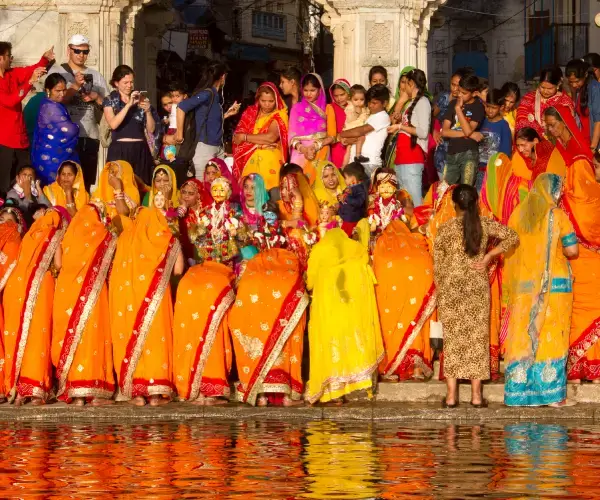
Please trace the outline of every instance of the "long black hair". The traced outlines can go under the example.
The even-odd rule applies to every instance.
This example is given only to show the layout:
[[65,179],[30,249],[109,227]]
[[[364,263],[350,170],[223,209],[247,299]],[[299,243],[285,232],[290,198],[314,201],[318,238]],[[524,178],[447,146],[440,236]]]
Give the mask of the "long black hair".
[[452,196],[452,200],[463,212],[463,240],[464,250],[467,255],[471,257],[477,256],[480,252],[483,235],[483,231],[479,213],[478,200],[478,195],[477,191],[473,186],[465,184],[459,184],[453,191]]
[[[419,100],[424,96],[427,91],[427,81],[425,73],[419,69],[413,69],[405,75],[406,79],[414,82],[418,90],[418,92],[406,112],[409,126],[413,126],[411,122],[413,112]],[[411,134],[411,146],[414,148],[417,144],[417,136]],[[430,126],[431,124],[431,118],[430,120]]]
[[584,116],[589,116],[588,101],[588,86],[591,80],[595,78],[593,67],[588,63],[582,59],[573,59],[566,64],[565,75],[567,78],[571,75],[578,79],[584,79],[584,84],[578,92],[580,97],[579,100],[581,110]]
[[516,95],[515,96],[515,107],[517,106],[521,96],[520,94],[520,90],[519,85],[513,82],[505,82],[501,88],[501,92],[503,93],[505,97],[510,94]]
[[540,74],[539,83],[547,82],[553,85],[560,86],[563,76],[563,72],[559,66],[548,66],[542,70]]
[[197,85],[194,91],[195,94],[200,91],[208,88],[212,88],[213,84],[229,71],[229,69],[226,64],[216,61],[212,61],[205,65],[202,69],[201,75]]

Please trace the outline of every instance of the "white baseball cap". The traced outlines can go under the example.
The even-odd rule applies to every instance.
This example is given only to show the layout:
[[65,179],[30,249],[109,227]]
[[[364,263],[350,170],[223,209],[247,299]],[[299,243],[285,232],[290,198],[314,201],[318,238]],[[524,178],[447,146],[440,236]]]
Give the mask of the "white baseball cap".
[[69,39],[68,44],[69,46],[90,45],[90,43],[89,39],[85,36],[81,34],[75,34]]

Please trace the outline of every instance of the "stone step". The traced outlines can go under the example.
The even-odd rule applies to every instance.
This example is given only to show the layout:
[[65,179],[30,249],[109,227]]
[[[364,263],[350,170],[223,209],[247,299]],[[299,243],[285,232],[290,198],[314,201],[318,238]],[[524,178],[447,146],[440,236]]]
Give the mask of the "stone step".
[[[445,383],[433,379],[427,382],[405,382],[393,383],[385,382],[379,383],[376,396],[376,401],[397,402],[439,402],[446,394],[446,388]],[[600,403],[600,384],[585,383],[580,385],[568,384],[568,398],[580,403]],[[485,383],[483,387],[484,397],[491,403],[502,403],[504,398],[504,383]],[[469,402],[471,397],[470,384],[466,383],[459,383],[459,397],[461,402]]]

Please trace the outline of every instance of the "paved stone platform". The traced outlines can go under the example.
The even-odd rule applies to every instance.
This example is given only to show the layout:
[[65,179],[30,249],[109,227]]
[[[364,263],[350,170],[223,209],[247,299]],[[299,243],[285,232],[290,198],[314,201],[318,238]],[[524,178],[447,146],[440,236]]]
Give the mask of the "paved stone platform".
[[201,419],[229,420],[233,419],[244,420],[250,419],[300,421],[315,420],[356,421],[472,421],[478,422],[503,420],[508,421],[538,421],[583,420],[600,422],[600,404],[583,404],[572,407],[555,409],[546,407],[534,408],[510,408],[500,404],[492,404],[487,409],[474,409],[469,403],[461,404],[457,409],[441,409],[439,403],[403,403],[374,401],[376,402],[352,402],[340,407],[298,407],[288,408],[278,407],[256,408],[236,403],[213,407],[196,406],[189,403],[173,403],[157,408],[147,406],[139,408],[123,403],[102,407],[75,407],[60,403],[50,404],[39,407],[27,405],[20,407],[4,404],[0,405],[0,421],[71,423],[95,421],[120,421],[124,423],[139,423],[160,420],[184,420]]

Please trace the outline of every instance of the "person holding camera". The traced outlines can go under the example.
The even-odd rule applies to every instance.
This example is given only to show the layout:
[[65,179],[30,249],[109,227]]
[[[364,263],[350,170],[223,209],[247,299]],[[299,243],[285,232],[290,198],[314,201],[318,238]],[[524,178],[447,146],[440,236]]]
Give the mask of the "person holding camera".
[[147,137],[154,134],[156,125],[149,99],[144,91],[134,90],[135,72],[127,65],[120,65],[114,70],[110,84],[116,89],[103,101],[104,116],[111,130],[111,143],[108,149],[107,162],[116,161],[126,161],[133,167],[135,175],[141,179],[146,185],[151,185],[152,173],[154,168],[154,164]]
[[68,62],[58,66],[54,66],[49,70],[49,74],[56,73],[60,74],[67,82],[67,90],[63,102],[66,106],[73,122],[79,126],[79,136],[77,145],[86,189],[89,193],[91,185],[95,183],[97,173],[100,142],[99,122],[102,115],[102,104],[104,99],[109,93],[108,86],[103,76],[96,70],[85,66],[90,52],[90,41],[85,35],[75,34],[68,40]]

